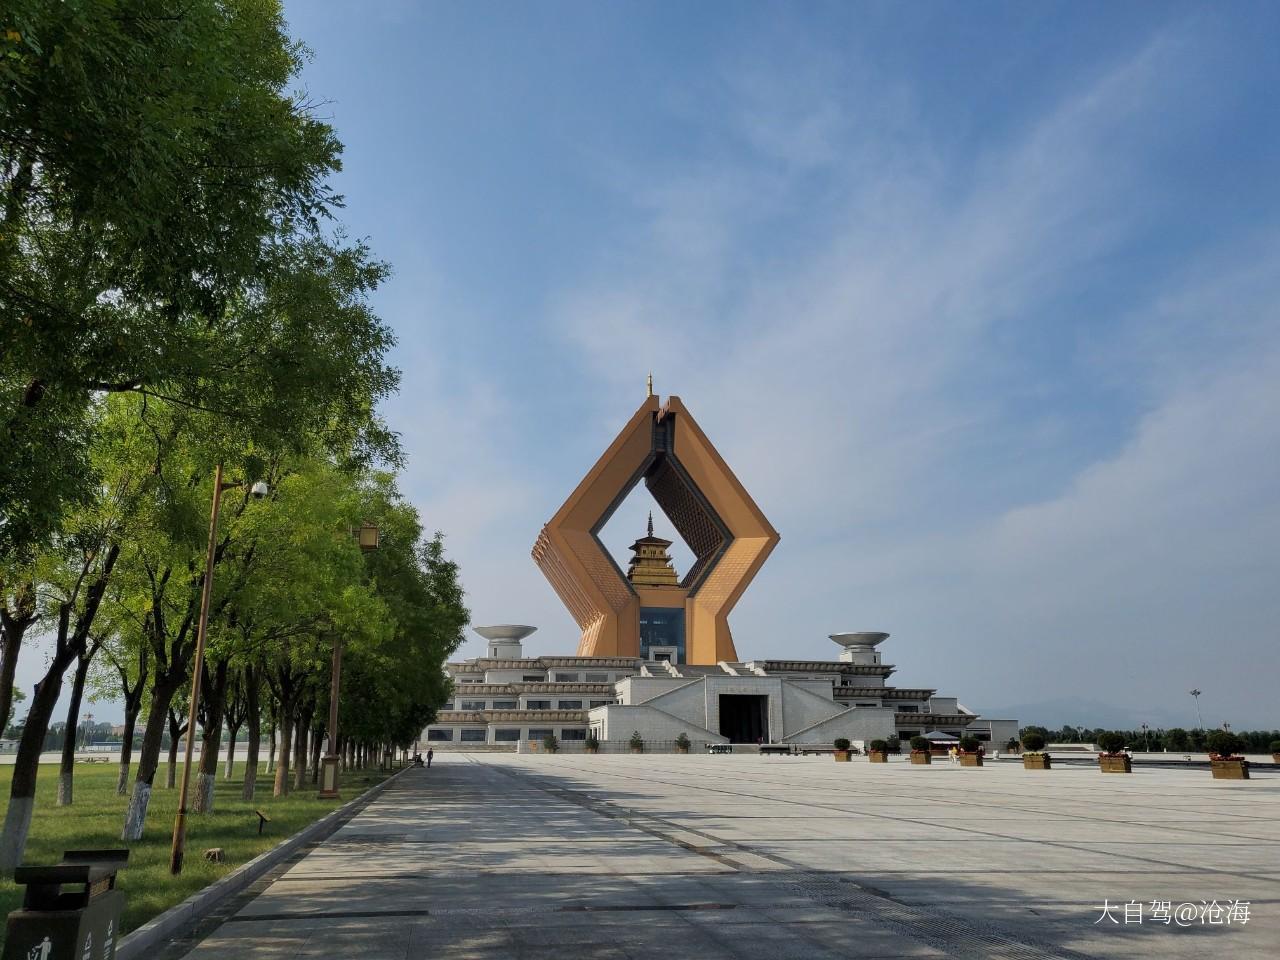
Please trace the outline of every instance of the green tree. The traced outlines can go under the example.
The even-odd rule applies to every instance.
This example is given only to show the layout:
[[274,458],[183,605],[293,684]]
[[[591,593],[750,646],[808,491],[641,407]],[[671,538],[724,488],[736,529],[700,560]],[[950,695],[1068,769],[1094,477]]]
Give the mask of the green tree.
[[1190,741],[1187,731],[1183,728],[1171,728],[1165,732],[1164,739],[1164,743],[1167,749],[1180,752],[1188,750],[1190,746]]
[[306,51],[288,36],[277,0],[189,0],[177,8],[164,0],[13,0],[0,15],[0,322],[7,339],[0,360],[0,412],[8,438],[0,467],[0,555],[44,541],[59,524],[67,503],[88,499],[95,486],[88,462],[92,398],[106,391],[152,390],[205,407],[210,386],[222,380],[233,393],[243,363],[270,374],[271,347],[260,353],[250,338],[263,330],[245,318],[235,302],[289,268],[287,260],[310,257],[320,222],[340,203],[326,182],[338,167],[340,143],[304,100],[290,93]]
[[115,525],[118,520],[109,510],[97,514],[69,537],[46,582],[51,596],[47,615],[54,643],[44,674],[37,683],[15,760],[3,831],[0,837],[0,872],[8,871],[21,863],[34,806],[39,757],[45,746],[45,735],[61,691],[63,676],[68,667],[87,654],[90,632],[121,550],[115,539]]
[[1125,748],[1126,738],[1122,732],[1112,731],[1102,731],[1097,734],[1096,741],[1103,752],[1110,754],[1117,754]]
[[1033,753],[1042,751],[1046,745],[1046,741],[1044,735],[1036,731],[1028,731],[1023,733],[1021,744],[1026,751]]

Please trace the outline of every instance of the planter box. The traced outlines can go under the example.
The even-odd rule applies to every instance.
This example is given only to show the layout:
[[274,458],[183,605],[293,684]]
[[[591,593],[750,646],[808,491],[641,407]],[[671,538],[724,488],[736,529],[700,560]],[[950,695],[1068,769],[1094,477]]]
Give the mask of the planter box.
[[931,754],[926,751],[912,751],[910,755],[910,762],[915,765],[931,765]]
[[585,752],[589,754],[596,754],[599,752],[599,748],[586,747]]
[[1280,753],[1272,753],[1272,762],[1280,765]]
[[979,767],[983,766],[983,758],[981,754],[977,753],[968,753],[962,752],[958,755],[961,767]]
[[634,747],[630,747],[630,752],[634,754],[640,754],[644,752],[644,747],[636,747],[632,746]]
[[681,754],[689,754],[689,747],[681,747],[677,745],[676,749],[676,753]]
[[1249,779],[1248,762],[1242,758],[1234,758],[1230,759],[1211,759],[1211,766],[1213,779]]
[[833,753],[834,760],[837,762],[850,762],[851,758],[851,752],[847,751],[835,750]]
[[1047,770],[1051,769],[1051,759],[1049,755],[1044,753],[1024,753],[1022,758],[1023,760],[1024,769],[1033,770]]
[[1116,756],[1099,755],[1099,766],[1102,773],[1132,773],[1132,762],[1130,757],[1124,755]]
[[867,754],[870,762],[873,763],[887,763],[887,759],[888,755],[887,751],[877,751],[869,750]]

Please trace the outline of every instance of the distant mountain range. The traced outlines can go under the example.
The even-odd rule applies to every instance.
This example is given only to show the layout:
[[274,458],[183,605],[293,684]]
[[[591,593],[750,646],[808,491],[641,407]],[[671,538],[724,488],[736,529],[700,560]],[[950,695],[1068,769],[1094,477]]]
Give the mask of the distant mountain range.
[[[1189,698],[1185,710],[1164,708],[1148,710],[1084,698],[1058,698],[1034,702],[980,709],[977,705],[965,704],[987,718],[1015,718],[1021,726],[1036,725],[1054,729],[1067,725],[1078,727],[1138,730],[1146,722],[1152,729],[1175,727],[1190,729],[1197,725],[1194,705]],[[1217,726],[1216,717],[1204,716],[1206,727]]]

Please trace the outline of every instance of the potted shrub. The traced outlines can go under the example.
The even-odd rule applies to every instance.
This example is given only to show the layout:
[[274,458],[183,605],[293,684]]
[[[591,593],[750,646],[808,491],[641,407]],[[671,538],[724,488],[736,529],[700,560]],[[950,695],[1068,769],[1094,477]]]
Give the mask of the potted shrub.
[[544,752],[554,754],[558,752],[558,741],[556,737],[553,733],[547,733],[542,739],[542,747]]
[[851,744],[850,739],[841,737],[834,740],[834,759],[838,762],[850,762],[851,754],[850,750]]
[[1045,740],[1043,735],[1034,731],[1024,733],[1021,743],[1023,754],[1024,769],[1041,770],[1051,770],[1051,759],[1049,754],[1044,752]]
[[958,755],[960,766],[977,767],[983,766],[983,755],[980,741],[971,736],[965,736],[959,740],[960,750]]
[[688,754],[690,749],[691,742],[686,733],[682,732],[678,735],[675,741],[677,752],[681,754]]
[[1007,752],[1014,753],[1019,753],[1022,747],[1020,741],[1016,738],[1011,738],[1006,743],[1004,748]]
[[599,752],[600,742],[598,737],[593,729],[587,735],[584,746],[587,753],[596,754]]
[[1132,759],[1122,751],[1126,741],[1122,734],[1112,731],[1105,731],[1097,735],[1097,741],[1101,751],[1099,755],[1099,765],[1102,773],[1132,773]]
[[1270,749],[1274,763],[1280,764],[1280,740],[1271,741]]
[[1248,761],[1238,754],[1244,749],[1245,744],[1241,737],[1229,730],[1214,730],[1207,736],[1206,743],[1210,756],[1212,775],[1215,779],[1249,779]]
[[931,765],[931,744],[929,740],[922,736],[916,736],[911,738],[910,743],[911,750],[910,757],[910,763],[917,765]]
[[870,742],[867,753],[870,762],[875,763],[886,763],[888,754],[888,745],[886,740],[882,739],[875,739]]
[[901,747],[901,743],[899,737],[891,737],[886,740],[886,748],[889,753],[896,755],[900,753]]
[[629,740],[630,752],[637,754],[644,752],[644,741],[638,731],[634,731]]

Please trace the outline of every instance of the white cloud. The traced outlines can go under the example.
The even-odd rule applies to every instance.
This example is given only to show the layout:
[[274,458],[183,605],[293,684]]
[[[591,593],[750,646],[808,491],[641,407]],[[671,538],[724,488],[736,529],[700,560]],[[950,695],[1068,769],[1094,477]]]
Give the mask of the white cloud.
[[[1064,427],[1062,412],[1018,408],[1025,394],[1035,396],[1040,370],[1009,344],[1019,336],[1054,337],[1042,314],[1061,310],[1060,298],[1085,298],[1088,270],[1145,227],[1144,134],[1176,100],[1184,36],[1170,31],[1084,85],[1011,142],[994,144],[967,176],[959,176],[922,136],[916,163],[893,163],[913,119],[890,125],[891,149],[875,144],[879,130],[838,122],[839,105],[780,102],[757,71],[745,81],[739,131],[756,152],[727,151],[718,164],[699,159],[665,185],[642,180],[632,185],[647,214],[624,239],[629,253],[563,295],[558,327],[606,396],[636,377],[633,358],[655,368],[661,392],[679,392],[783,534],[783,543],[732,618],[741,654],[766,655],[783,641],[813,657],[827,655],[825,632],[860,627],[896,630],[889,650],[910,682],[934,683],[980,705],[1076,693],[1157,703],[1193,683],[1262,688],[1232,658],[1277,661],[1266,636],[1277,611],[1265,584],[1275,581],[1273,501],[1276,488],[1279,334],[1273,313],[1280,259],[1263,243],[1265,264],[1224,276],[1182,267],[1192,282],[1105,320],[1071,359],[1089,391],[1119,375],[1133,380],[1147,410],[1116,406],[1118,444],[1087,444],[1021,501],[991,500],[982,471],[1021,471],[1020,452],[1048,443]],[[817,208],[808,172],[834,154],[854,158],[828,192],[839,204]],[[1238,722],[1275,722],[1237,696]],[[1186,333],[1190,352],[1161,338],[1167,328]],[[1235,244],[1230,257],[1256,260],[1259,250]]]

